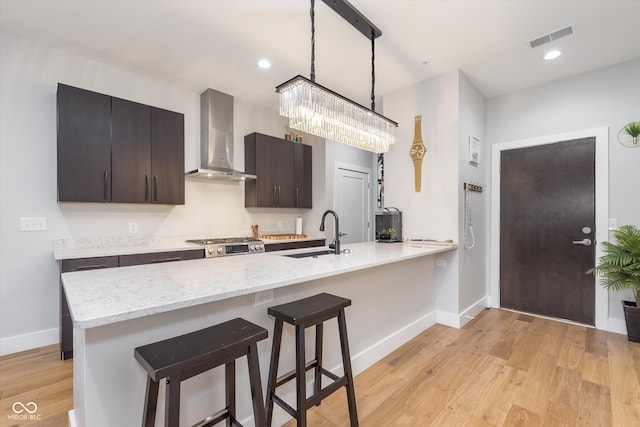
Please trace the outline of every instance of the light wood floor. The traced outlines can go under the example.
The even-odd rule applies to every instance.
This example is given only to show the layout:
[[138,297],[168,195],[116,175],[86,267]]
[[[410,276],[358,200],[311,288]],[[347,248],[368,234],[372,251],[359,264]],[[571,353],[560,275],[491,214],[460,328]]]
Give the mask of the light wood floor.
[[[486,310],[461,330],[435,325],[355,378],[360,426],[598,426],[640,426],[640,344],[629,343],[625,336],[500,310]],[[72,406],[72,363],[59,361],[56,345],[0,358],[0,426],[37,426],[50,427],[67,426],[67,412]],[[309,424],[314,427],[349,426],[345,392],[339,391],[309,412]],[[13,413],[11,407],[15,401],[37,403],[41,421],[32,423],[10,421],[7,416]]]

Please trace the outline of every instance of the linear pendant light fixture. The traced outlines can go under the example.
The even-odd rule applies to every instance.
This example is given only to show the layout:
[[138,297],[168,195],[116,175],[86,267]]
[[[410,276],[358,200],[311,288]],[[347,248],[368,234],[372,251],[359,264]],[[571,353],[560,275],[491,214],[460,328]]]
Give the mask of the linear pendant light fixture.
[[310,80],[299,75],[276,87],[276,91],[280,98],[280,114],[289,118],[289,126],[294,129],[350,145],[379,154],[389,151],[389,145],[395,143],[395,131],[397,123],[375,112],[375,95],[374,91],[375,79],[375,39],[382,34],[370,21],[345,0],[322,0],[344,19],[350,23],[372,42],[372,75],[371,110],[315,82],[315,45],[314,0],[311,0],[311,37],[312,47]]

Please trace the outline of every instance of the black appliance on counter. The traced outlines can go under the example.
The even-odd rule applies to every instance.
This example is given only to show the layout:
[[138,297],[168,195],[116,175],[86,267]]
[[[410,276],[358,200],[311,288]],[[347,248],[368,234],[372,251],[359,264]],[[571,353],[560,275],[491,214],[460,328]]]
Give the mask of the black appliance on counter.
[[393,243],[394,242],[402,242],[402,212],[398,209],[394,207],[385,208],[381,212],[377,212],[375,220],[376,240],[379,242]]

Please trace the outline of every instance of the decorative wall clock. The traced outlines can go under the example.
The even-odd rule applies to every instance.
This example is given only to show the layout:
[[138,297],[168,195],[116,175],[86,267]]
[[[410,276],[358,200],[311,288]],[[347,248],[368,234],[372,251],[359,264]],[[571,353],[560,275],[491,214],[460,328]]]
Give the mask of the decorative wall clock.
[[422,164],[423,158],[427,150],[423,143],[421,133],[421,116],[415,116],[414,140],[410,150],[410,155],[413,160],[414,165],[415,187],[416,192],[421,192],[421,178]]

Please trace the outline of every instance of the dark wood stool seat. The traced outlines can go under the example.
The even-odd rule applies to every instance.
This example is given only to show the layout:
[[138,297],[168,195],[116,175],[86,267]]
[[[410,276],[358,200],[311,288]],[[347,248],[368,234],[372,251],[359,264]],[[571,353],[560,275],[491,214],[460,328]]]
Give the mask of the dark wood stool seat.
[[256,426],[266,426],[266,418],[263,404],[259,365],[256,343],[268,337],[266,329],[240,318],[237,318],[214,326],[136,348],[134,352],[135,358],[148,373],[142,427],[154,427],[155,421],[159,382],[162,378],[167,378],[165,405],[165,427],[175,427],[179,426],[180,400],[180,385],[182,381],[221,365],[225,364],[225,382],[226,408],[201,422],[200,426],[212,426],[227,418],[227,425],[242,425],[236,420],[235,407],[235,360],[246,355],[248,363],[250,384],[255,422]]
[[[296,419],[298,427],[305,427],[307,423],[306,410],[315,405],[319,405],[322,400],[342,387],[346,388],[351,427],[358,426],[357,412],[344,309],[351,304],[351,300],[325,293],[268,308],[268,314],[275,318],[274,334],[266,397],[267,426],[272,424],[274,402]],[[344,371],[344,375],[339,377],[322,367],[323,322],[337,317]],[[295,326],[296,348],[296,367],[293,371],[278,377],[278,369],[282,332],[284,322]],[[294,379],[296,380],[296,410],[276,395],[276,388]],[[315,345],[315,359],[307,363],[305,353],[305,329],[311,326],[316,326]],[[314,368],[314,394],[306,398],[306,372]],[[334,381],[322,389],[322,375]]]

